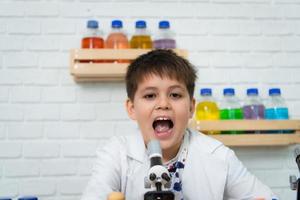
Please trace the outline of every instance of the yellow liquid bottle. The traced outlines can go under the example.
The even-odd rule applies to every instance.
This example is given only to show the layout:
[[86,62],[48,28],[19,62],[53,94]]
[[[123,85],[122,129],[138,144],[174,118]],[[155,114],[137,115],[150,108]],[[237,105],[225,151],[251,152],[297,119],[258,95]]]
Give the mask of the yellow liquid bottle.
[[146,22],[142,20],[136,22],[136,29],[135,33],[132,37],[130,41],[130,48],[150,49],[154,46],[153,45],[151,37],[149,33],[147,33],[146,24]]
[[[209,88],[202,88],[201,91],[202,100],[198,103],[196,107],[195,118],[197,120],[219,120],[220,112],[219,114],[219,109],[216,103],[212,97],[212,90]],[[206,134],[220,134],[220,131],[207,131]]]

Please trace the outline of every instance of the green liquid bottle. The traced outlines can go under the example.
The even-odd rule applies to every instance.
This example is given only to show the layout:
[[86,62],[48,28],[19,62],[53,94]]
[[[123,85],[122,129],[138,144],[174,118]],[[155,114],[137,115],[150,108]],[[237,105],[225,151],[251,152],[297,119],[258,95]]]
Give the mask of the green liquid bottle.
[[[223,91],[224,97],[222,103],[221,101],[220,119],[223,120],[236,120],[243,119],[243,111],[241,107],[242,107],[239,100],[235,95],[235,90],[232,88],[225,88]],[[220,133],[225,134],[240,134],[243,132],[241,131],[231,130],[229,131],[223,131]]]

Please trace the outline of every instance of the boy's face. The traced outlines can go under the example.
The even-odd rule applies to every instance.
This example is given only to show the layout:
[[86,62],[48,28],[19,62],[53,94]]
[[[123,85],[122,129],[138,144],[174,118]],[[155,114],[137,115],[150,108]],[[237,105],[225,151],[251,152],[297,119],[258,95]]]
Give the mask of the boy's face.
[[133,101],[127,99],[126,107],[130,118],[137,121],[146,145],[153,138],[160,140],[161,147],[163,151],[167,151],[178,150],[180,145],[189,120],[193,115],[195,107],[195,100],[190,98],[185,84],[181,83],[176,80],[165,77],[162,78],[156,75],[151,75],[146,77],[143,81],[139,83]]

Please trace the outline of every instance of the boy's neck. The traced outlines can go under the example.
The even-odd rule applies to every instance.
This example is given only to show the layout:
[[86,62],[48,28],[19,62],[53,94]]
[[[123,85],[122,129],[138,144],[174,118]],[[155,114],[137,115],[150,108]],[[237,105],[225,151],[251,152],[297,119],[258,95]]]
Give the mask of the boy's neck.
[[170,148],[162,150],[162,159],[163,163],[166,163],[175,157],[176,157],[177,154],[180,148],[182,142],[179,143],[175,145]]

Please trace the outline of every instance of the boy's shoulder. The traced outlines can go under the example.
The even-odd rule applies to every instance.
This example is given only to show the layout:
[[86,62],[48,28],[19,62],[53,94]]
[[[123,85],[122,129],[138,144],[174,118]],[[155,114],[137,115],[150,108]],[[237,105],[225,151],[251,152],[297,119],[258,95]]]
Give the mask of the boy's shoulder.
[[109,139],[106,144],[111,150],[116,151],[125,156],[131,157],[132,158],[141,162],[143,162],[145,155],[146,150],[142,136],[137,132],[131,135],[121,136],[114,136]]
[[227,154],[227,153],[231,150],[227,147],[221,142],[217,140],[198,131],[192,129],[188,129],[188,130],[190,133],[190,148],[198,152],[198,154],[203,154],[216,156],[221,158]]

